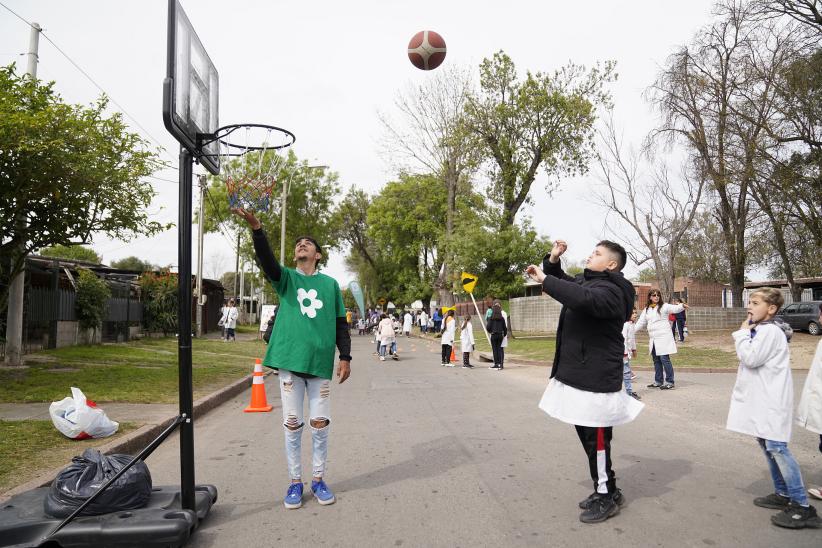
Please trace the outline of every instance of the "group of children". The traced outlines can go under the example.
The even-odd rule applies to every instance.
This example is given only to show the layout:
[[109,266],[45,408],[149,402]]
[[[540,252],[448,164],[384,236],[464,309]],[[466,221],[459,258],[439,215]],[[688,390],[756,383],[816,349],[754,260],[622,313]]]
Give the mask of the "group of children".
[[[620,245],[606,240],[599,242],[587,262],[585,271],[576,277],[565,275],[558,260],[568,247],[564,241],[557,240],[550,254],[545,256],[541,269],[533,264],[525,271],[542,285],[543,291],[563,304],[558,324],[555,355],[549,383],[538,406],[550,416],[574,426],[588,458],[594,492],[579,504],[583,523],[600,523],[619,513],[626,498],[617,486],[611,463],[612,427],[633,421],[643,408],[631,386],[630,358],[636,355],[635,330],[647,326],[655,370],[655,382],[648,386],[667,390],[674,389],[673,369],[668,355],[677,352],[667,315],[681,313],[688,306],[661,304],[662,295],[656,290],[651,292],[645,308],[637,321],[634,307],[635,291],[621,273],[626,261],[626,252]],[[788,449],[793,419],[793,392],[788,345],[792,331],[775,316],[785,302],[780,290],[764,287],[750,295],[747,318],[733,335],[739,364],[726,427],[730,430],[754,436],[765,454],[774,485],[775,493],[754,499],[754,505],[781,511],[770,519],[775,525],[793,529],[822,527],[822,521],[808,501],[808,494],[822,498],[820,489],[805,490],[798,464]],[[795,421],[820,435],[820,452],[822,448],[822,346],[820,342],[803,391]],[[617,357],[622,350],[621,365]]]

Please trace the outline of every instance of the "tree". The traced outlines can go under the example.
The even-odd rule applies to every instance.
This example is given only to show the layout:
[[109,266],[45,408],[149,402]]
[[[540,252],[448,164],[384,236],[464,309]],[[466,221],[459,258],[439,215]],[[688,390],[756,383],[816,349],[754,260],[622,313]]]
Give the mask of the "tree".
[[[277,185],[273,193],[270,209],[255,212],[261,222],[276,256],[279,252],[281,216],[281,203],[277,196],[283,184],[288,184],[286,246],[286,257],[276,257],[282,264],[288,266],[292,265],[293,244],[297,236],[310,235],[320,243],[324,251],[321,265],[327,262],[329,252],[337,247],[339,240],[334,201],[340,192],[336,174],[325,169],[313,169],[304,161],[300,161],[292,151],[282,158],[273,151],[267,151],[262,161],[264,165],[274,163],[273,172]],[[254,260],[254,254],[247,225],[230,211],[227,191],[224,181],[218,176],[210,176],[204,215],[204,231],[208,233],[221,231],[241,235],[241,257],[245,260]],[[235,159],[234,162],[241,163],[242,159]]]
[[685,143],[696,167],[709,182],[717,202],[716,216],[722,228],[724,242],[722,248],[727,255],[730,270],[729,278],[734,306],[741,306],[747,261],[746,234],[753,212],[750,200],[750,187],[763,161],[763,142],[768,136],[768,128],[775,111],[775,89],[751,77],[751,60],[764,55],[770,56],[764,64],[773,65],[784,56],[787,42],[760,24],[754,24],[754,10],[750,5],[728,0],[718,8],[719,18],[696,34],[690,45],[679,48],[671,57],[649,92],[664,117],[658,132],[671,140]]
[[[129,130],[119,113],[106,117],[107,100],[104,96],[91,106],[68,105],[54,92],[53,83],[47,84],[16,74],[14,64],[0,69],[0,265],[0,311],[6,308],[11,283],[24,268],[26,256],[36,249],[58,245],[89,244],[94,233],[101,232],[114,239],[128,240],[137,235],[151,235],[166,229],[164,225],[150,220],[146,210],[154,194],[152,186],[140,180],[154,171],[158,163],[156,152],[148,149],[147,142]],[[20,326],[20,310],[9,306],[7,326]],[[18,363],[19,356],[14,350],[6,356],[7,363]],[[11,341],[13,347],[20,345],[18,341]]]
[[377,268],[385,296],[400,304],[408,304],[419,298],[430,299],[434,284],[444,265],[442,246],[445,237],[442,228],[446,212],[447,191],[435,175],[401,175],[399,180],[388,183],[372,201],[367,213],[368,235],[377,249]]
[[128,270],[139,272],[148,272],[158,270],[158,267],[146,260],[145,261],[135,256],[130,256],[119,260],[113,261],[111,264],[112,267],[117,269]]
[[58,243],[57,245],[40,249],[38,254],[45,257],[50,257],[89,262],[96,264],[101,264],[102,258],[91,248],[79,245],[66,246]]
[[[694,178],[685,169],[674,182],[670,178],[667,167],[649,159],[647,154],[630,153],[626,156],[623,152],[623,145],[614,125],[613,118],[609,116],[600,135],[600,151],[597,155],[600,173],[601,187],[594,194],[596,200],[638,239],[626,236],[628,254],[638,266],[651,261],[664,299],[669,298],[673,292],[676,273],[676,262],[681,243],[694,218],[701,201],[705,180],[698,175]],[[642,169],[648,169],[652,173],[644,173]]]
[[144,322],[148,332],[162,331],[164,335],[176,332],[178,324],[178,303],[179,291],[177,275],[166,271],[162,271],[159,273],[145,272],[137,279],[141,288],[142,298],[145,309]]
[[456,232],[454,241],[455,255],[455,265],[459,269],[478,275],[478,281],[474,294],[479,295],[491,295],[501,298],[522,294],[525,268],[534,262],[534,257],[541,257],[552,249],[549,238],[538,235],[527,218],[522,219],[515,224],[502,229],[496,228],[500,225],[496,212],[486,210],[479,215],[479,222],[461,222]]
[[652,267],[646,267],[639,272],[636,277],[635,281],[640,282],[646,283],[655,282],[657,279],[657,275],[655,271]]
[[719,283],[727,283],[730,270],[727,254],[720,252],[724,244],[724,238],[721,226],[715,216],[715,211],[708,209],[703,209],[697,212],[693,222],[679,243],[679,252],[676,257],[675,270],[682,276]]
[[444,225],[445,238],[440,249],[443,259],[439,273],[435,280],[435,289],[439,292],[438,302],[449,305],[454,302],[448,282],[451,270],[451,261],[448,255],[448,243],[453,235],[458,187],[461,180],[471,175],[478,165],[478,150],[477,145],[467,127],[464,114],[468,99],[472,91],[472,80],[469,71],[458,67],[451,67],[439,71],[419,87],[410,87],[396,96],[395,107],[401,118],[401,122],[397,123],[384,113],[379,117],[386,135],[383,143],[386,154],[402,173],[408,168],[415,171],[421,168],[440,180],[447,192]]
[[525,78],[520,81],[513,60],[501,50],[490,59],[484,59],[480,66],[480,93],[469,98],[466,110],[466,122],[469,130],[475,133],[482,147],[483,156],[491,163],[491,182],[487,197],[501,206],[498,222],[501,230],[513,226],[520,207],[530,202],[530,190],[540,167],[551,179],[546,190],[551,191],[556,183],[555,177],[585,173],[592,150],[593,127],[598,107],[609,103],[610,96],[603,86],[616,78],[613,61],[589,70],[571,63],[549,75],[527,72]]
[[79,326],[84,329],[92,329],[96,331],[102,324],[106,304],[111,295],[111,291],[105,281],[98,278],[96,274],[87,269],[80,269],[78,275],[75,305]]

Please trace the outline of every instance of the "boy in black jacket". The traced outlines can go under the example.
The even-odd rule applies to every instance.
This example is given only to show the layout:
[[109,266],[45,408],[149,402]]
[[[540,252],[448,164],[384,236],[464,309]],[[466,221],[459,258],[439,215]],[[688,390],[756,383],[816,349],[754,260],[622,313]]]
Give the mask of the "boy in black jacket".
[[533,279],[541,283],[544,292],[563,304],[557,330],[555,355],[549,383],[539,406],[552,417],[575,426],[579,438],[586,452],[595,492],[578,505],[583,511],[579,519],[587,524],[601,522],[618,513],[625,499],[615,484],[615,475],[611,467],[611,449],[612,427],[632,421],[643,408],[643,404],[627,395],[622,389],[624,341],[622,335],[623,324],[633,313],[635,297],[633,285],[621,273],[627,258],[625,250],[618,244],[606,240],[599,242],[589,258],[584,272],[575,278],[565,275],[560,264],[560,256],[568,249],[565,241],[557,239],[550,254],[544,257],[542,269],[532,264],[526,271]]

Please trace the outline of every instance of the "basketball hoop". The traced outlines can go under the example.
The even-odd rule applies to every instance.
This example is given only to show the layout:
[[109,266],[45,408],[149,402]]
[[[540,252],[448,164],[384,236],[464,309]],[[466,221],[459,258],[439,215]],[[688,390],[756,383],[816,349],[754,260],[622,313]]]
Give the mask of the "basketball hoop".
[[262,124],[234,124],[218,128],[214,134],[202,136],[200,145],[201,149],[212,143],[217,143],[217,155],[220,161],[220,177],[226,185],[230,207],[261,211],[267,211],[271,204],[271,194],[277,183],[275,177],[282,162],[277,152],[292,145],[296,140],[294,134],[287,130],[274,126]]

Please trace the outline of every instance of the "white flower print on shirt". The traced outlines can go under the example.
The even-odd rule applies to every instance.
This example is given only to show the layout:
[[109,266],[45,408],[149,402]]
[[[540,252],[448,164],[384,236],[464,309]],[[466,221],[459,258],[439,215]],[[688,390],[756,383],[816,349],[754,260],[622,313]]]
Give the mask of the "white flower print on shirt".
[[297,293],[297,297],[302,314],[306,315],[310,318],[314,318],[317,314],[317,310],[323,308],[323,302],[317,298],[317,291],[313,289],[306,291],[302,288],[298,288]]

